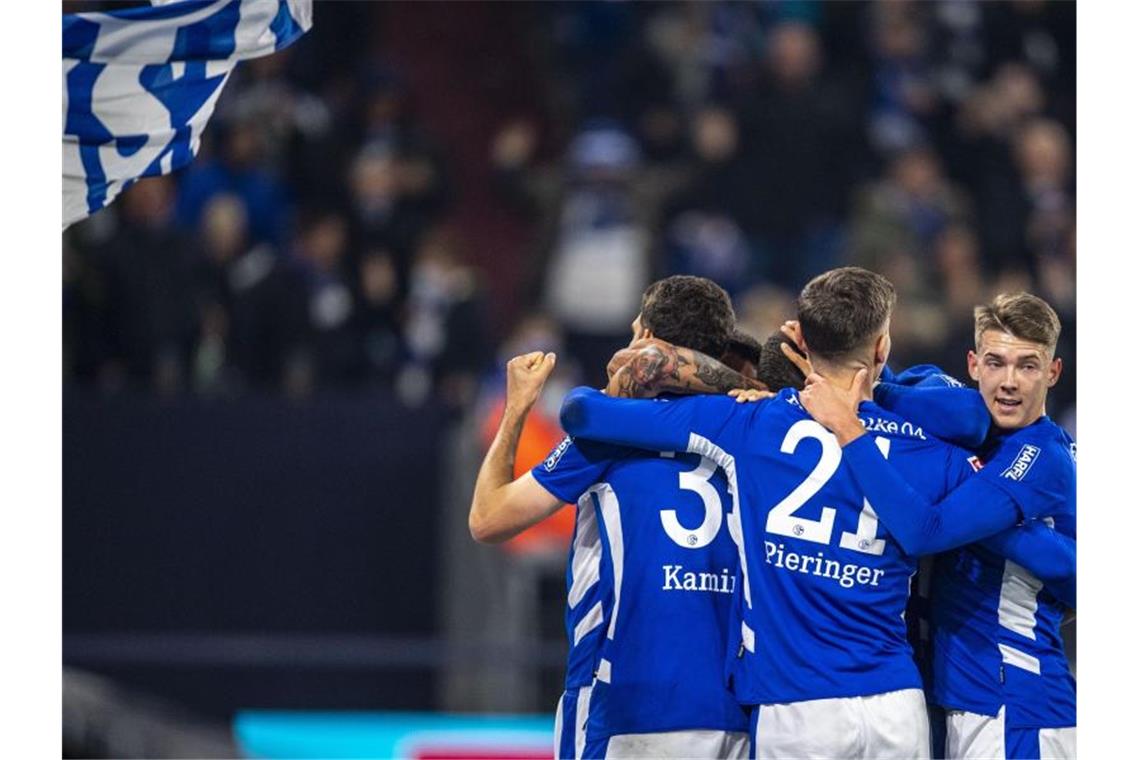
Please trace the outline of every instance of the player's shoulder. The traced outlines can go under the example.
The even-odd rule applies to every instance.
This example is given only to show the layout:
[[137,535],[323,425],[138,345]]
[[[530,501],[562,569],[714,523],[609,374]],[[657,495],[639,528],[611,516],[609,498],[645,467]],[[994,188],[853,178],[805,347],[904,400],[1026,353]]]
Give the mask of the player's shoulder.
[[894,376],[889,382],[901,385],[907,385],[919,387],[964,387],[963,383],[956,378],[946,373],[938,366],[931,364],[923,364],[908,368]]
[[866,401],[860,404],[857,414],[867,432],[874,435],[913,443],[924,448],[932,448],[951,447],[951,445],[925,431],[923,427],[899,415],[880,406],[872,401]]
[[1047,416],[1043,416],[1033,424],[1013,432],[1006,437],[1004,444],[1008,453],[1014,447],[1018,448],[1015,460],[1041,459],[1052,466],[1067,470],[1075,468],[1076,446],[1074,441],[1063,428]]
[[629,456],[631,450],[621,446],[597,441],[575,438],[566,434],[550,452],[546,459],[533,469],[551,473],[584,467],[590,467],[619,460]]

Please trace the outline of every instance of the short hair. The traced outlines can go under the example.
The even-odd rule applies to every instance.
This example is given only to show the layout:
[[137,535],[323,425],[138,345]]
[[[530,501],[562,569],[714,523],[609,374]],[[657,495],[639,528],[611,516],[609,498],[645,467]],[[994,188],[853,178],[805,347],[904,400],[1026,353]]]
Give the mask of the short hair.
[[736,322],[735,314],[728,294],[716,283],[706,278],[684,275],[676,275],[652,283],[644,292],[641,309],[641,325],[656,337],[678,346],[694,349],[714,358],[719,358],[725,351]]
[[737,357],[744,363],[755,365],[759,364],[762,349],[762,345],[756,338],[736,327],[730,335],[724,354],[725,357]]
[[802,290],[796,302],[797,314],[804,341],[811,352],[825,360],[840,359],[865,346],[882,329],[892,313],[896,300],[895,289],[889,280],[881,275],[859,267],[842,267],[825,272],[812,279]]
[[770,390],[775,391],[785,388],[803,389],[805,382],[805,376],[793,362],[784,355],[780,345],[787,343],[798,354],[803,355],[795,343],[781,332],[777,331],[768,337],[762,347],[757,370],[757,379],[764,383]]
[[988,330],[996,330],[1010,334],[1017,338],[1046,346],[1050,355],[1055,351],[1061,330],[1060,320],[1053,308],[1045,300],[1026,292],[998,294],[989,304],[977,306],[974,311],[975,329],[975,347],[980,346],[982,334]]

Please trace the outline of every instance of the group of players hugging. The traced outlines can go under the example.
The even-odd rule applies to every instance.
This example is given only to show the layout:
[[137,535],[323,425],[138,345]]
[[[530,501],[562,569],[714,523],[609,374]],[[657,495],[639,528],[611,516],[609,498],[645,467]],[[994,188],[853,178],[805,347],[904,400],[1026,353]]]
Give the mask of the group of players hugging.
[[895,290],[886,277],[848,266],[814,277],[797,297],[797,319],[762,343],[739,331],[728,295],[708,279],[677,275],[647,288],[629,347],[614,355],[607,389],[575,388],[563,401],[560,423],[568,435],[542,464],[514,480],[514,457],[522,426],[557,358],[534,352],[509,361],[505,417],[478,475],[468,523],[475,540],[490,543],[506,540],[572,502],[578,518],[568,558],[566,627],[570,645],[565,684],[555,717],[555,757],[816,758],[1071,758],[1075,756],[1075,684],[1064,653],[1060,625],[1076,604],[1075,445],[1045,413],[1046,394],[1059,378],[1062,360],[1054,356],[1061,324],[1049,304],[1028,293],[1004,294],[975,309],[975,344],[965,357],[976,390],[926,364],[896,374],[887,367]]

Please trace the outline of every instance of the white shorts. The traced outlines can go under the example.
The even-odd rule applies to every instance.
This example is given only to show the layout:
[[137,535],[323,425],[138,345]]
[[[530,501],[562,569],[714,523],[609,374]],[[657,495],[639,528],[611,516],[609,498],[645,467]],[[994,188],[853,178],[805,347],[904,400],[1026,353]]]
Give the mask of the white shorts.
[[920,689],[908,689],[868,696],[813,700],[783,704],[761,705],[753,711],[752,736],[756,760],[775,760],[779,758],[809,758],[885,760],[889,758],[928,760],[931,756],[929,720],[924,695]]
[[588,719],[592,686],[565,691],[559,702],[555,718],[555,760],[630,758],[725,758],[729,760],[748,760],[750,747],[748,733],[716,730],[688,730],[665,732],[615,735],[603,740],[586,741],[586,723]]
[[1010,760],[1014,758],[1034,760],[1071,760],[1076,757],[1076,727],[1054,728],[1013,728],[1005,726],[1005,707],[1003,706],[996,717],[955,710],[947,710],[947,732],[945,757],[949,760]]
[[725,758],[729,760],[746,760],[749,756],[749,738],[747,732],[729,732],[717,730],[685,730],[668,732],[616,735],[603,740],[586,742],[583,758],[597,758],[607,760],[619,758]]

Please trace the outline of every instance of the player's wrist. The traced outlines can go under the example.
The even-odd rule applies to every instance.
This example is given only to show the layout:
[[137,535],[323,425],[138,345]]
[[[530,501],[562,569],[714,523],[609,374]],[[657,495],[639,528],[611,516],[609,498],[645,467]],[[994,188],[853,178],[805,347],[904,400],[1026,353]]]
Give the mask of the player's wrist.
[[504,414],[503,418],[504,424],[518,423],[521,424],[525,419],[534,405],[534,402],[514,402],[508,401],[504,409]]
[[855,419],[843,422],[834,428],[833,433],[841,446],[845,446],[866,435],[866,430],[856,417]]

